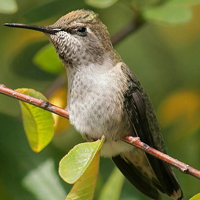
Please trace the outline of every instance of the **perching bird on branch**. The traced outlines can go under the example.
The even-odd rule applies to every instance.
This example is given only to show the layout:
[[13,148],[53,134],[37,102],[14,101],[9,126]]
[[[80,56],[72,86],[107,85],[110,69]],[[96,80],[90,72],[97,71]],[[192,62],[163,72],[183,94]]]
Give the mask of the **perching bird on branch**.
[[98,15],[91,11],[81,10],[76,10],[60,18],[55,24],[48,26],[44,26],[17,24],[4,24],[7,26],[23,28],[35,30],[43,32],[48,37],[55,48],[67,71],[68,83],[68,108],[70,121],[87,141],[92,141],[102,137],[104,134],[106,140],[101,151],[103,156],[111,157],[119,169],[134,186],[143,193],[153,199],[161,199],[159,191],[169,196],[174,199],[183,199],[183,193],[171,168],[168,164],[120,140],[128,135],[140,137],[141,141],[163,152],[165,151],[164,143],[157,122],[156,116],[149,99],[136,77],[113,48],[106,26],[99,20]]

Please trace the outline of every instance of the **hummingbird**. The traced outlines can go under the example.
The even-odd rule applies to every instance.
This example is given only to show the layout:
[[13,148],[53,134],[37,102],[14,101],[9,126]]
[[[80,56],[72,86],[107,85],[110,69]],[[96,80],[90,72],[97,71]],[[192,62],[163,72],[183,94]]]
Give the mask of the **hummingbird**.
[[166,152],[164,143],[154,110],[148,96],[141,85],[136,76],[123,61],[120,56],[113,48],[107,27],[102,23],[97,14],[92,11],[81,9],[69,13],[63,16],[52,25],[46,26],[32,25],[13,23],[6,23],[5,26],[30,29],[42,32],[46,35],[54,46],[59,57],[62,61],[67,71],[68,87],[68,108],[70,122],[87,141],[93,141],[99,139],[104,135],[105,141],[101,151],[102,156],[111,158],[122,173],[136,188],[144,194],[152,199],[158,200],[162,199],[160,193],[163,193],[175,200],[183,200],[183,193],[172,169],[167,163],[162,161],[121,140],[126,136],[130,136],[139,137],[143,142],[156,149],[162,152]]

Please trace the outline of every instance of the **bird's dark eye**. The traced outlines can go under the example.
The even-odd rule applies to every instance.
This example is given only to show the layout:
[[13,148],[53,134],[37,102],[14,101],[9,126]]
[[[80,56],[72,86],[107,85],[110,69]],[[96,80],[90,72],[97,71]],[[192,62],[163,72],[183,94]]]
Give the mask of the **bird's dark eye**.
[[87,34],[87,28],[83,26],[79,26],[81,27],[77,27],[76,30],[77,34],[81,36],[86,36]]

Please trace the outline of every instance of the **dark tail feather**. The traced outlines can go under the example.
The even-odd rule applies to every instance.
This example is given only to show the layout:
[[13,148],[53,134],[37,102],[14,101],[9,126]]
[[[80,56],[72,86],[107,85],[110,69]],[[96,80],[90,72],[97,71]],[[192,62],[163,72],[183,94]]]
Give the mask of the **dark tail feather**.
[[147,196],[151,198],[156,200],[160,200],[162,199],[158,191],[151,183],[152,182],[148,182],[148,179],[146,179],[139,169],[130,163],[127,162],[119,155],[112,158],[112,159],[116,165],[126,178],[140,191]]
[[150,155],[146,154],[146,155],[151,166],[159,182],[159,184],[157,187],[160,191],[164,193],[174,199],[181,200],[183,199],[183,193],[179,184],[176,178],[174,173],[171,168],[168,164]]
[[[119,169],[128,180],[140,191],[151,198],[156,200],[160,200],[161,198],[160,194],[159,194],[158,190],[174,199],[178,200],[182,200],[183,198],[183,194],[181,189],[178,183],[172,170],[168,164],[156,159],[157,165],[151,166],[153,171],[151,172],[155,174],[155,179],[157,179],[158,180],[150,179],[147,177],[142,173],[141,169],[134,165],[134,163],[130,161],[125,156],[125,159],[119,155],[117,156],[112,158],[114,162]],[[153,160],[147,156],[148,160],[150,165]],[[159,169],[155,170],[155,166],[159,167]]]

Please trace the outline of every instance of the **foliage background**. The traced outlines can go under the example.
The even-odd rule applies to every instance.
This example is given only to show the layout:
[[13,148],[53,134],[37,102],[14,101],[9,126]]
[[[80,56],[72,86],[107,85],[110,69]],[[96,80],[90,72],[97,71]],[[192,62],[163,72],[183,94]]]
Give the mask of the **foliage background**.
[[[193,15],[188,16],[187,12],[180,16],[186,19],[182,21],[175,20],[181,15],[173,16],[169,11],[165,17],[173,17],[174,21],[167,23],[159,19],[163,13],[151,16],[143,27],[126,38],[115,47],[124,60],[136,74],[149,95],[156,111],[169,154],[178,159],[185,162],[194,167],[200,169],[200,92],[199,88],[200,82],[200,28],[199,24],[200,18],[200,8],[199,1],[181,0],[186,2],[197,2],[190,6]],[[59,160],[76,144],[83,141],[80,136],[69,124],[67,120],[63,119],[58,122],[56,129],[56,134],[50,145],[38,154],[31,151],[24,133],[18,102],[1,94],[0,99],[0,188],[1,198],[5,200],[51,200],[64,199],[71,187],[63,182],[57,173]],[[63,73],[62,64],[52,60],[53,55],[51,49],[48,55],[41,55],[42,59],[36,58],[40,49],[49,43],[45,35],[33,31],[13,29],[1,26],[0,31],[0,82],[12,88],[33,88],[45,94],[58,77]],[[60,17],[70,11],[82,8],[91,9],[99,13],[102,21],[106,24],[111,35],[115,34],[131,21],[134,16],[131,6],[139,5],[144,10],[151,4],[152,6],[161,1],[155,0],[143,1],[129,0],[121,0],[116,2],[105,0],[101,2],[114,4],[103,8],[96,7],[100,1],[66,0],[37,0],[33,1],[17,0],[0,0],[0,23],[13,22],[44,24],[52,24]],[[185,200],[200,192],[200,181],[175,170],[185,195]],[[109,159],[101,158],[100,173],[96,190],[95,199],[99,197],[102,188],[111,173],[114,166]],[[119,200],[143,200],[148,199],[141,194],[125,180]],[[51,102],[64,107],[66,103],[66,86],[49,96]],[[50,69],[54,62],[58,70]],[[40,62],[44,59],[50,61],[46,64]],[[176,2],[180,0],[172,0]]]

